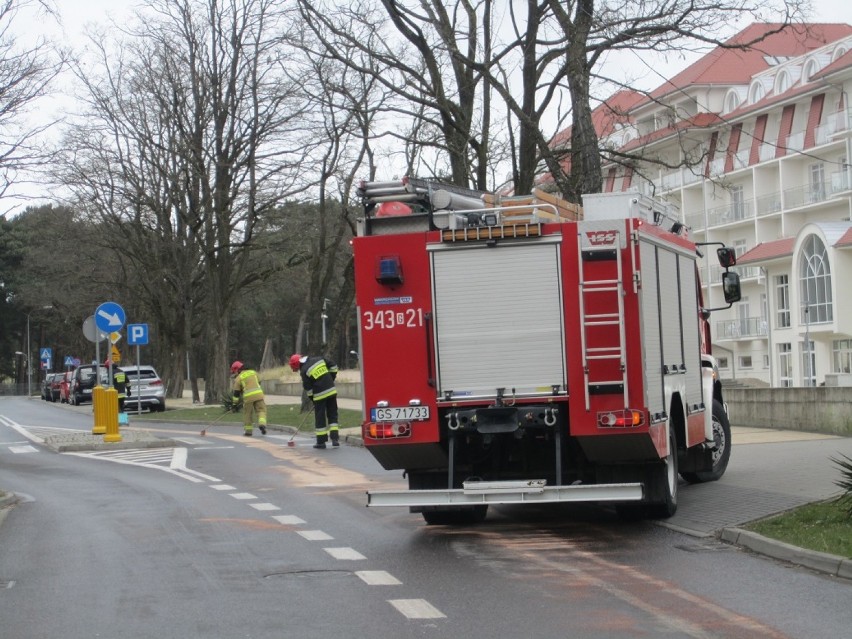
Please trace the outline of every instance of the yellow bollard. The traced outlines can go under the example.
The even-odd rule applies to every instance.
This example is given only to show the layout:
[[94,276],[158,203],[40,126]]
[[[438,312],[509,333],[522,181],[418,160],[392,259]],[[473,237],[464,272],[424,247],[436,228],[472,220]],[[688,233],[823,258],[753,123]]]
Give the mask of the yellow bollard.
[[105,390],[101,385],[96,385],[93,390],[92,396],[94,417],[94,421],[92,433],[96,435],[106,433],[105,408]]
[[106,432],[104,435],[104,442],[118,442],[122,441],[122,437],[119,433],[118,412],[118,394],[116,388],[109,388],[104,391],[106,411],[105,414]]

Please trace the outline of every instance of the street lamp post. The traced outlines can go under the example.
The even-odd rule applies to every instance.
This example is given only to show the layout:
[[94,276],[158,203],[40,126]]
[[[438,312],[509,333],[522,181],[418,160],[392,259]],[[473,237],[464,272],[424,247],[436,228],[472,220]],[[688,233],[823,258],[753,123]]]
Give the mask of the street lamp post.
[[326,326],[326,322],[328,318],[327,311],[327,305],[331,300],[324,298],[321,314],[322,328],[322,345],[325,346],[327,339]]
[[[20,362],[26,358],[26,353],[19,351],[15,351],[16,359],[16,375],[15,379],[16,385],[16,393],[20,384],[21,377],[20,372]],[[21,360],[17,359],[20,356]]]
[[27,385],[28,397],[32,396],[31,381],[32,376],[31,369],[31,352],[30,329],[30,317],[32,313],[41,310],[48,310],[54,307],[51,305],[46,305],[27,313],[27,351],[26,355],[27,371]]

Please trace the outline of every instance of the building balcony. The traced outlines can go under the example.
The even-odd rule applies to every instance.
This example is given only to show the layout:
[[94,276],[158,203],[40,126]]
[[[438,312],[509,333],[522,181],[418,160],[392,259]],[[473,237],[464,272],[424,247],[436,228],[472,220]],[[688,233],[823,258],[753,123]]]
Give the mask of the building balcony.
[[[785,208],[790,209],[823,202],[833,197],[836,192],[832,180],[820,182],[784,190],[784,202]],[[837,186],[839,190],[842,185],[842,181],[838,181]]]
[[713,208],[707,210],[707,222],[709,227],[720,226],[754,218],[753,200],[748,199]]
[[751,317],[726,320],[720,320],[715,323],[715,328],[714,339],[744,339],[765,338],[768,334],[768,325],[765,319],[761,317]]
[[[756,280],[760,278],[761,274],[761,269],[757,266],[736,266],[730,268],[731,271],[737,273],[742,281]],[[712,284],[721,284],[722,279],[722,275],[726,270],[717,264],[710,267],[710,277],[709,282]],[[700,274],[702,281],[706,281],[706,273],[702,267]]]
[[[754,199],[748,199],[708,209],[706,213],[706,229],[752,220],[756,217],[764,217],[780,213],[782,211],[821,203],[836,197],[847,196],[852,188],[852,179],[847,169],[831,173],[830,179],[820,183],[810,184],[772,193],[761,195]],[[687,226],[697,231],[705,230],[705,212],[697,212],[686,215],[685,219]]]

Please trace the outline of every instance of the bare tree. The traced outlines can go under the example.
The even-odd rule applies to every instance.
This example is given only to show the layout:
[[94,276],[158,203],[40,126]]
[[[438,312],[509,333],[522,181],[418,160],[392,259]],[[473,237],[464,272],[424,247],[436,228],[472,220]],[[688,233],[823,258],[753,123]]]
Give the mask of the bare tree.
[[21,173],[39,168],[50,156],[39,144],[39,136],[51,126],[52,122],[39,122],[27,118],[36,101],[47,94],[51,83],[64,66],[64,53],[39,36],[34,43],[24,44],[16,37],[14,27],[19,24],[21,11],[28,11],[53,16],[54,12],[50,3],[43,0],[0,0],[0,198],[8,193],[13,184],[22,182]]
[[[299,46],[307,52],[305,63],[310,71],[302,76],[311,78],[307,91],[313,96],[312,110],[318,115],[316,135],[325,142],[317,158],[319,162],[318,205],[315,232],[311,236],[310,254],[306,256],[309,282],[296,339],[296,350],[300,352],[307,346],[318,346],[329,355],[344,341],[354,302],[354,264],[348,241],[355,233],[355,213],[352,199],[357,174],[364,173],[369,177],[374,176],[373,123],[388,97],[388,91],[373,75],[353,71],[351,62],[358,57],[365,66],[374,62],[352,45],[338,50],[335,55],[326,55],[325,49],[313,47],[307,39],[302,39]],[[304,328],[311,325],[310,335],[323,335],[323,340],[306,341]],[[325,317],[334,318],[326,327]],[[324,325],[318,326],[320,317]]]
[[215,403],[228,386],[229,322],[240,293],[272,273],[254,253],[267,250],[255,235],[261,221],[285,199],[310,187],[312,175],[304,162],[315,142],[304,130],[304,96],[294,78],[283,73],[289,55],[284,39],[292,25],[273,0],[154,0],[116,50],[108,49],[101,34],[92,40],[99,57],[97,64],[77,65],[77,74],[87,94],[86,118],[69,134],[62,178],[83,211],[109,224],[120,234],[132,268],[141,269],[151,281],[147,296],[149,310],[158,313],[158,324],[168,337],[168,378],[180,388],[185,353],[197,341],[205,357],[206,403]]
[[[329,55],[359,72],[370,76],[399,98],[383,107],[398,122],[401,115],[406,124],[393,131],[410,148],[415,145],[425,162],[434,165],[433,171],[456,184],[485,188],[490,164],[495,159],[490,152],[490,142],[493,137],[489,83],[469,60],[488,66],[490,54],[490,0],[480,3],[463,0],[448,3],[442,0],[425,0],[408,4],[394,0],[381,0],[380,7],[370,2],[322,4],[308,0],[298,3],[305,18]],[[389,19],[396,32],[380,26]],[[421,124],[413,128],[407,125],[410,120],[418,120]],[[363,56],[373,61],[365,65]],[[352,50],[364,55],[352,56]]]

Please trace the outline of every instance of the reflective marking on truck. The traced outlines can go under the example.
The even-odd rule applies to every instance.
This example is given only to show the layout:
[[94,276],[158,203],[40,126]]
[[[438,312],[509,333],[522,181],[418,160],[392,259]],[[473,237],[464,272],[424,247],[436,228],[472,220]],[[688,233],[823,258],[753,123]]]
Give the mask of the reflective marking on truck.
[[363,312],[362,329],[366,331],[382,329],[407,328],[417,328],[423,326],[423,310],[420,308],[410,308],[399,311],[389,310],[376,310],[378,311],[367,310]]

